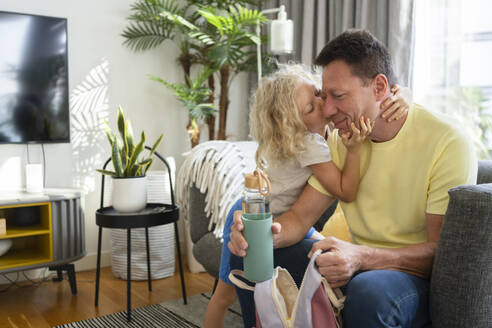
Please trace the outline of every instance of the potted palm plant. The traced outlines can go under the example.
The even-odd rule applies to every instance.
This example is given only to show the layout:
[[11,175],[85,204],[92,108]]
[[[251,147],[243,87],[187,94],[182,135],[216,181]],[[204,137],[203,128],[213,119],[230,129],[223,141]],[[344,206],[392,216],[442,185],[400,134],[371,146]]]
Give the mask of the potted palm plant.
[[215,115],[216,109],[215,105],[209,102],[210,98],[211,90],[206,86],[204,84],[212,73],[212,70],[210,70],[205,67],[197,76],[194,80],[186,76],[186,83],[170,83],[158,77],[153,76],[149,77],[153,80],[162,84],[169,89],[173,91],[176,97],[184,106],[188,111],[190,120],[189,123],[191,128],[188,129],[189,137],[193,145],[198,144],[200,135],[198,125],[200,120],[204,120],[208,117]]
[[[188,0],[184,1],[172,0],[137,0],[131,7],[132,14],[127,18],[130,22],[123,32],[124,44],[134,51],[143,51],[153,49],[168,40],[174,41],[181,51],[177,60],[184,73],[184,83],[188,88],[192,88],[191,69],[193,65],[200,65],[212,73],[207,76],[206,84],[210,90],[207,103],[215,104],[216,76],[219,82],[218,95],[218,132],[215,131],[215,116],[217,111],[211,110],[202,111],[198,110],[189,110],[187,129],[192,147],[198,144],[200,133],[199,121],[205,122],[208,126],[209,140],[226,138],[226,126],[229,103],[229,89],[234,76],[241,72],[255,70],[256,53],[252,47],[259,41],[255,34],[251,32],[258,22],[262,24],[268,20],[256,10],[246,9],[246,5],[257,6],[261,4],[263,0]],[[181,95],[174,89],[177,99],[183,102]]]
[[125,118],[122,108],[119,106],[117,116],[117,124],[120,138],[111,131],[107,124],[105,127],[107,137],[111,147],[111,158],[114,171],[106,170],[97,170],[98,172],[112,177],[113,186],[112,195],[112,206],[119,212],[137,212],[145,208],[147,203],[147,181],[146,174],[151,166],[153,161],[152,157],[156,149],[162,141],[163,135],[161,134],[150,150],[150,154],[146,157],[141,155],[145,148],[146,137],[142,130],[140,141],[135,145],[131,122]]

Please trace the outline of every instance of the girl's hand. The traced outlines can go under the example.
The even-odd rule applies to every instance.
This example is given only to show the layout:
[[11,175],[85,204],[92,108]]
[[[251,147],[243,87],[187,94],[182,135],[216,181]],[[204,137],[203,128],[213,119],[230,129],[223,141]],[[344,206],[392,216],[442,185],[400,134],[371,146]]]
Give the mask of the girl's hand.
[[389,122],[400,119],[407,113],[409,109],[409,105],[404,98],[399,95],[400,91],[399,85],[394,85],[391,90],[395,96],[388,97],[381,105],[381,109],[385,112],[382,113],[381,117]]
[[351,123],[352,135],[350,138],[350,132],[346,132],[341,136],[343,144],[346,146],[348,150],[359,150],[360,146],[367,136],[371,133],[374,126],[374,121],[371,121],[369,118],[365,119],[362,115],[360,118],[360,124],[361,130],[359,130],[353,122]]

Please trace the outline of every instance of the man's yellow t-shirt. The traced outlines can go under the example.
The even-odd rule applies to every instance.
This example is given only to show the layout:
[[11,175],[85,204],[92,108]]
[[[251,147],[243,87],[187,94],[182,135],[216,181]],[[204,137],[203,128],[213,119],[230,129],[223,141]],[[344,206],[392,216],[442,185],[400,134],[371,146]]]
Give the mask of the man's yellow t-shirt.
[[[458,126],[448,122],[418,105],[414,105],[410,110],[403,127],[391,141],[377,143],[366,139],[361,148],[361,175],[359,188],[356,200],[350,203],[340,202],[351,233],[352,242],[373,247],[391,248],[427,242],[426,213],[444,215],[449,201],[448,189],[463,184],[476,184],[477,164],[474,148],[466,136]],[[336,131],[329,136],[328,141],[333,161],[338,168],[343,168],[346,155],[346,149]],[[322,193],[328,194],[313,175],[309,180],[309,184]]]

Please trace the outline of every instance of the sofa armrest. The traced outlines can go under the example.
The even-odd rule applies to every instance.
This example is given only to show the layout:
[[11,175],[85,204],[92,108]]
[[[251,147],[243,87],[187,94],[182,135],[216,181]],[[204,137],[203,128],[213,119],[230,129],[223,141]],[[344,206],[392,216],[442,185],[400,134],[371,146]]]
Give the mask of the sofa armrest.
[[193,185],[190,188],[189,193],[190,191],[188,210],[188,216],[190,224],[190,235],[191,239],[194,244],[198,242],[201,238],[209,232],[208,226],[210,220],[207,216],[205,212],[205,194],[200,192],[198,188]]
[[430,289],[430,308],[433,327],[490,327],[492,323],[492,259],[490,251],[492,247],[492,184],[483,184],[481,185],[463,185],[449,190],[450,200],[441,231],[433,267]]
[[492,183],[492,160],[482,160],[478,162],[477,184],[481,184]]
[[221,260],[221,256],[222,244],[220,240],[216,238],[212,232],[208,232],[194,244],[193,249],[193,255],[196,259],[204,268],[207,272],[215,278],[219,277],[220,264]]

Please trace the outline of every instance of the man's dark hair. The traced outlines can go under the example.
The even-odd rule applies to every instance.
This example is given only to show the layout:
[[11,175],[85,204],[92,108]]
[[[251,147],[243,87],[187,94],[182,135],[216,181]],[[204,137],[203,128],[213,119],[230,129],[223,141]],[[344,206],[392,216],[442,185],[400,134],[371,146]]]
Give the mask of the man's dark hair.
[[314,64],[321,66],[325,66],[334,61],[338,60],[342,60],[351,67],[352,74],[360,78],[364,84],[368,83],[378,74],[384,74],[387,78],[390,87],[397,83],[397,79],[392,68],[391,58],[385,46],[369,32],[365,30],[347,30],[329,42],[321,51],[316,58]]

